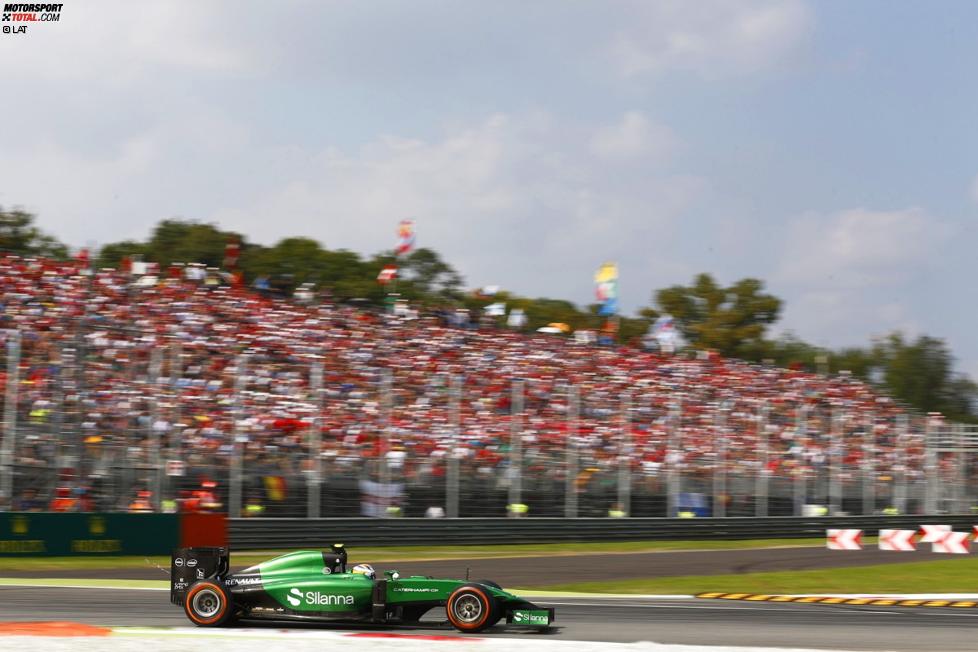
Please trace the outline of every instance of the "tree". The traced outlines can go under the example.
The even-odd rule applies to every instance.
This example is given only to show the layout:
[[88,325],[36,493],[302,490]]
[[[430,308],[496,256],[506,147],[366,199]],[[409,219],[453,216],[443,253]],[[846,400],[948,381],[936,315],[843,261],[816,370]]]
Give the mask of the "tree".
[[147,241],[143,243],[130,240],[107,244],[101,248],[98,258],[98,265],[104,267],[118,267],[123,257],[140,257],[144,260],[158,263],[162,268],[174,263],[199,263],[212,267],[223,267],[225,252],[229,242],[235,241],[240,244],[242,255],[256,245],[249,245],[241,234],[230,231],[222,231],[216,225],[197,222],[169,219],[158,223]]
[[0,206],[0,251],[21,256],[35,256],[60,259],[68,258],[68,248],[54,237],[40,231],[34,224],[34,215],[19,209],[4,210]]
[[975,419],[975,402],[978,397],[978,388],[975,383],[953,371],[953,358],[944,341],[930,336],[921,335],[913,342],[907,342],[902,334],[894,333],[875,344],[874,351],[883,367],[882,379],[885,389],[893,396],[924,412],[936,411],[956,419]]
[[104,245],[100,250],[96,260],[96,267],[101,268],[119,268],[123,259],[127,257],[131,259],[137,257],[145,257],[147,253],[147,244],[129,240]]
[[162,220],[155,228],[146,246],[146,258],[165,266],[175,262],[190,263],[199,263],[213,267],[222,267],[227,244],[233,240],[241,243],[243,249],[246,245],[243,236],[237,233],[219,230],[216,225],[183,220]]
[[419,248],[412,252],[400,263],[399,277],[402,282],[409,283],[417,294],[428,297],[455,300],[461,300],[461,291],[462,279],[458,272],[447,263],[433,250],[426,248]]
[[697,276],[691,286],[674,286],[658,291],[655,296],[659,311],[673,315],[685,339],[697,348],[715,350],[726,356],[734,357],[754,354],[763,347],[764,337],[768,326],[777,320],[783,302],[772,295],[763,293],[763,283],[757,279],[745,278],[726,288],[719,286],[712,276],[704,273]]

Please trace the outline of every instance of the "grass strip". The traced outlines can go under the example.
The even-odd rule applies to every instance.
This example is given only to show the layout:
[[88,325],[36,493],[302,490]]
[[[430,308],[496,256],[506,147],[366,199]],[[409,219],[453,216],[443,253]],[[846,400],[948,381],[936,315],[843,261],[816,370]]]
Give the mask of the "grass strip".
[[[522,588],[528,591],[536,590],[550,592],[633,594],[693,594],[711,591],[774,594],[841,593],[889,593],[974,592],[978,586],[978,563],[970,557],[934,561],[878,565],[844,568],[702,576],[685,576],[658,578],[639,578],[628,580],[570,583]],[[518,594],[521,588],[512,588]]]
[[[398,562],[479,558],[538,557],[564,555],[659,552],[701,550],[753,549],[824,545],[825,539],[813,539],[717,540],[689,541],[648,541],[581,543],[495,545],[489,546],[413,546],[367,547],[349,546],[351,559],[364,562]],[[140,556],[88,556],[84,557],[12,557],[0,558],[0,570],[40,570],[120,568],[142,568],[154,564],[168,569],[170,562],[169,557],[159,556],[146,557]],[[249,551],[232,554],[232,564],[236,568],[257,564],[289,550],[271,550],[261,552]]]
[[57,587],[76,586],[92,588],[131,589],[154,589],[169,590],[169,580],[137,580],[115,579],[41,578],[0,578],[0,586],[10,586]]

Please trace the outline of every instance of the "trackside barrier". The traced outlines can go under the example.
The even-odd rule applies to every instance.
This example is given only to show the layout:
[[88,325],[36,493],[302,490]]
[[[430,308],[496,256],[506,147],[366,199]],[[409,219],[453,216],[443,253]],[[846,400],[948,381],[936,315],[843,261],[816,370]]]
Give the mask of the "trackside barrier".
[[[972,533],[967,531],[961,532],[954,532],[951,525],[921,525],[920,530],[922,543],[932,543],[932,552],[947,554],[969,554]],[[918,534],[917,530],[884,529],[879,530],[878,546],[880,550],[891,551],[916,551],[914,537]],[[826,545],[831,550],[862,550],[860,539],[863,531],[856,529],[827,529],[826,534]],[[978,538],[978,527],[972,527],[973,531]]]
[[[935,518],[924,515],[911,516],[728,518],[667,519],[663,518],[584,518],[572,519],[550,518],[466,518],[462,519],[376,518],[300,519],[254,518],[230,519],[229,524],[230,545],[236,549],[258,549],[308,547],[326,547],[339,541],[351,546],[378,545],[486,545],[512,543],[534,543],[675,540],[802,538],[822,539],[828,529],[858,529],[873,532],[883,529],[917,529],[920,523]],[[957,528],[971,530],[976,520],[970,516],[941,516],[940,520]]]
[[200,514],[58,513],[14,512],[0,514],[0,556],[145,555],[168,555],[175,547],[227,545],[227,519],[221,514]]

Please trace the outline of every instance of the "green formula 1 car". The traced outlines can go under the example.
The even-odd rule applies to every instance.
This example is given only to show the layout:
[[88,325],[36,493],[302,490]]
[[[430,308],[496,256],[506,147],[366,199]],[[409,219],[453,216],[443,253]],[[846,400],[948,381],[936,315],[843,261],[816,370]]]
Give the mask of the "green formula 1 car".
[[443,606],[449,622],[461,632],[474,633],[492,626],[504,618],[510,624],[546,629],[554,620],[554,609],[541,608],[504,590],[489,580],[470,581],[422,576],[401,577],[391,570],[378,579],[369,564],[347,568],[347,552],[340,544],[327,551],[311,550],[291,552],[236,573],[230,573],[230,555],[227,548],[182,548],[174,551],[171,560],[171,602],[182,606],[188,618],[198,626],[221,626],[239,619],[299,620],[306,621],[355,621],[372,623],[415,624],[431,609]]

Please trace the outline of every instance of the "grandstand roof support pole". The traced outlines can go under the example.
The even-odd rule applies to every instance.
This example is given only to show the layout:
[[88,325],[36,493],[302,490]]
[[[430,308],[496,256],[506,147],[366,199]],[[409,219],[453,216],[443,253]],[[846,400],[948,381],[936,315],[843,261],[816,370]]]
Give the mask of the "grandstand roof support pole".
[[934,440],[936,433],[932,423],[932,416],[927,415],[925,425],[925,451],[924,462],[925,484],[925,514],[936,514],[938,507],[938,491],[937,452]]
[[164,469],[162,450],[162,442],[163,432],[155,427],[159,417],[159,403],[160,379],[162,360],[162,348],[155,347],[151,350],[148,372],[148,387],[149,413],[147,438],[151,442],[152,494],[152,504],[154,511],[161,512]]
[[760,517],[768,517],[769,476],[768,472],[769,458],[769,447],[767,427],[769,408],[767,401],[763,401],[759,409],[757,423],[758,445],[758,461],[755,490],[755,516]]
[[829,515],[833,516],[838,515],[842,512],[843,499],[842,474],[842,463],[841,430],[843,426],[843,415],[837,407],[832,411],[830,427],[829,462]]
[[510,425],[511,429],[510,436],[510,470],[509,499],[510,511],[516,506],[522,504],[522,469],[523,465],[522,444],[522,419],[524,396],[524,381],[520,379],[513,379],[512,385]]
[[667,517],[677,517],[679,509],[679,496],[681,487],[680,451],[682,443],[681,433],[682,403],[681,398],[677,398],[670,408],[667,453],[668,472],[667,483]]
[[862,465],[862,515],[872,515],[875,511],[875,499],[876,465],[875,414],[871,412],[865,416],[864,433],[862,444],[863,454]]
[[907,513],[907,501],[908,459],[907,450],[909,443],[909,418],[905,413],[897,416],[896,450],[897,456],[894,482],[893,503],[899,514],[903,515]]
[[451,438],[446,461],[446,517],[451,518],[459,518],[459,461],[456,453],[461,437],[461,418],[462,376],[458,374],[452,374],[450,380],[450,398]]
[[321,361],[317,360],[312,363],[310,370],[310,383],[311,401],[314,406],[314,415],[309,433],[308,447],[309,461],[309,471],[307,487],[307,518],[319,518],[321,514],[322,460],[323,386],[324,365]]
[[628,391],[621,396],[621,419],[622,427],[619,454],[618,483],[618,498],[619,508],[626,516],[631,516],[631,486],[632,482],[631,471],[631,460],[634,448],[633,444],[630,417],[633,395]]
[[565,518],[578,518],[578,504],[577,481],[579,461],[578,459],[579,453],[577,445],[578,434],[579,402],[579,388],[572,383],[568,388],[568,422],[567,437],[565,441]]
[[382,425],[380,436],[380,482],[382,486],[381,492],[385,498],[383,516],[388,517],[393,516],[391,508],[395,506],[393,490],[391,486],[391,470],[389,457],[392,425],[393,395],[393,370],[388,367],[383,370],[381,385]]
[[[794,470],[793,489],[793,498],[794,508],[793,513],[796,517],[804,515],[804,508],[807,498],[806,477],[804,456],[800,455],[796,461],[796,465]],[[807,438],[808,420],[808,405],[803,402],[798,406],[796,418],[796,436],[801,443]]]
[[232,431],[232,440],[229,485],[229,500],[228,513],[229,517],[236,518],[242,516],[242,489],[243,471],[242,456],[245,437],[241,429],[242,427],[244,409],[243,398],[247,376],[247,357],[244,353],[236,357],[236,370],[233,413],[234,425]]
[[17,421],[17,404],[19,384],[19,371],[21,352],[21,334],[19,330],[12,330],[8,332],[7,347],[7,375],[4,416],[3,440],[0,449],[0,464],[3,470],[2,483],[0,483],[0,508],[11,510],[13,501],[14,457]]
[[721,518],[726,516],[726,479],[727,445],[727,401],[721,401],[717,406],[714,416],[714,448],[716,453],[713,480],[713,503],[712,516]]

